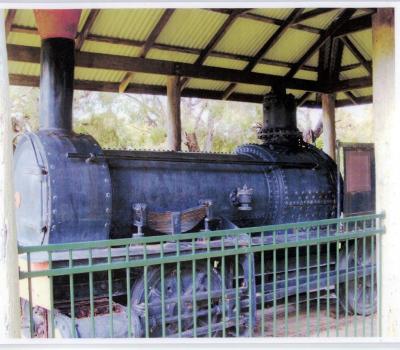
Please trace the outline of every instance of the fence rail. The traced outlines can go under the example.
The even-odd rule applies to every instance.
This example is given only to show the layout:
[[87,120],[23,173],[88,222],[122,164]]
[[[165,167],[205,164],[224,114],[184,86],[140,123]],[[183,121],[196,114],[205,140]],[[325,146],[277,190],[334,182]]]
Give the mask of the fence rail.
[[380,286],[377,253],[379,236],[384,233],[382,213],[344,218],[300,223],[181,234],[42,246],[19,247],[21,295],[25,335],[32,337],[148,337],[313,336],[378,336],[377,296]]

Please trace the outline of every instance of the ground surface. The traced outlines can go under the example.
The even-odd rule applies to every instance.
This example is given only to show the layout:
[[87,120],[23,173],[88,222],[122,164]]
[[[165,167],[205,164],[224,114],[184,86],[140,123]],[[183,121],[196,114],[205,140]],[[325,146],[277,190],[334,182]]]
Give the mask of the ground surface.
[[[362,315],[354,316],[341,311],[337,314],[336,299],[329,299],[329,309],[326,300],[321,300],[319,307],[316,300],[310,301],[308,308],[306,303],[301,303],[297,313],[295,304],[288,305],[287,318],[285,316],[285,307],[279,305],[275,314],[276,321],[276,325],[274,330],[274,315],[273,308],[266,309],[264,312],[264,336],[269,337],[273,336],[282,337],[348,337],[365,337],[377,336],[377,320],[376,315],[363,317]],[[254,336],[262,336],[261,321],[262,314],[260,310],[257,313],[257,326]]]

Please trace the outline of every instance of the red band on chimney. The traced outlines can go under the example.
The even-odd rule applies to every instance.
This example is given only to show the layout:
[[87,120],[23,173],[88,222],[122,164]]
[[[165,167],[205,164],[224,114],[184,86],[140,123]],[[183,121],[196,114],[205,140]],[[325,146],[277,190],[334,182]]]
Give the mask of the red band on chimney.
[[42,39],[55,38],[64,38],[75,39],[78,27],[78,25],[81,13],[81,10],[74,10],[34,10],[37,25],[39,33]]

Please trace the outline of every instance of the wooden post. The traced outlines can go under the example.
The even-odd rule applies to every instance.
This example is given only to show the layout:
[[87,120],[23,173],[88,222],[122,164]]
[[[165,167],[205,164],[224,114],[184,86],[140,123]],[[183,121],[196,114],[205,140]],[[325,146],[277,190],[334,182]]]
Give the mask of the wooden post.
[[400,119],[396,110],[398,97],[395,93],[395,43],[394,10],[389,8],[378,8],[376,14],[373,15],[372,26],[373,49],[372,53],[373,63],[373,105],[375,144],[376,182],[376,206],[378,212],[385,211],[386,215],[385,222],[386,232],[378,242],[378,252],[381,257],[382,265],[378,272],[383,271],[378,277],[382,282],[382,288],[378,296],[381,301],[381,308],[377,309],[382,319],[380,331],[383,337],[400,337],[400,305],[398,301],[400,293],[400,279],[398,270],[399,264],[400,241],[399,228],[400,169],[397,163],[399,158],[400,140]]
[[181,151],[181,129],[180,106],[180,78],[177,76],[167,76],[167,90],[168,110],[167,133],[167,140],[169,149],[175,151]]
[[7,61],[6,41],[3,10],[0,13],[0,339],[5,338],[13,338],[20,337],[20,315],[19,292],[18,259],[14,206],[12,164],[12,140],[9,98],[8,66]]
[[322,131],[323,139],[323,148],[324,152],[328,154],[335,161],[335,144],[336,140],[335,119],[335,94],[323,94],[321,95],[323,114],[323,133]]

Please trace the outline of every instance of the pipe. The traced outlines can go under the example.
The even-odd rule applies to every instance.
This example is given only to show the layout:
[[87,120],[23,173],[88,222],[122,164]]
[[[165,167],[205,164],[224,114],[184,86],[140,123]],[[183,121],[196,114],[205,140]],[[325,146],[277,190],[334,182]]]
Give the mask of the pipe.
[[42,40],[41,51],[41,67],[40,90],[40,129],[61,130],[65,132],[72,132],[72,107],[75,57],[74,59],[74,48],[75,44],[74,40],[67,38],[50,38]]
[[38,31],[42,40],[41,51],[40,108],[40,129],[53,130],[59,130],[68,133],[72,132],[72,109],[75,56],[74,58],[75,41],[81,10],[57,9],[53,10],[34,10]]

